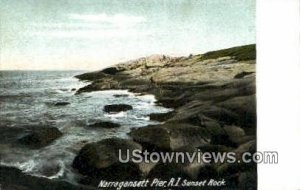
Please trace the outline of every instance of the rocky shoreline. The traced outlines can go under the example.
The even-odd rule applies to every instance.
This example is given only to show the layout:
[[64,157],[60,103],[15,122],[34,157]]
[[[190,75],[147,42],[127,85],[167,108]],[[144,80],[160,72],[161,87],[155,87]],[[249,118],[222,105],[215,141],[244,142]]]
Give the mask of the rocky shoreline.
[[[192,153],[201,150],[201,152],[234,152],[239,157],[245,152],[256,152],[256,110],[255,79],[256,55],[255,44],[184,57],[171,57],[163,55],[157,55],[146,57],[120,64],[95,72],[83,74],[75,77],[81,80],[86,80],[92,83],[80,89],[75,94],[102,90],[125,89],[138,94],[154,94],[159,105],[174,109],[168,113],[152,113],[149,118],[162,123],[134,129],[129,133],[130,139],[112,138],[93,143],[88,143],[79,151],[72,164],[73,169],[84,176],[78,183],[83,185],[75,185],[60,181],[26,175],[17,169],[3,166],[0,167],[0,183],[3,189],[52,189],[93,189],[97,187],[100,180],[115,180],[119,181],[149,179],[157,178],[166,179],[180,177],[190,180],[201,180],[210,178],[227,180],[226,186],[222,189],[256,189],[257,180],[256,163],[251,163],[184,163],[180,164],[174,163],[138,163],[129,162],[125,164],[121,163],[118,158],[118,150],[137,150],[153,152],[187,152]],[[6,143],[14,143],[18,146],[24,146],[35,149],[46,146],[63,134],[57,128],[41,128],[31,127],[13,129],[2,127],[0,141]],[[121,104],[119,105],[108,105],[103,108],[105,112],[111,113],[133,109],[131,105]],[[95,122],[86,128],[117,128],[121,125],[108,122]],[[64,106],[70,103],[62,102],[54,106]],[[20,137],[17,142],[12,141],[18,133]],[[123,95],[116,95],[116,99]]]
[[135,147],[139,149],[151,151],[171,152],[175,151],[192,152],[198,149],[205,152],[234,152],[240,157],[243,152],[256,152],[256,116],[255,71],[256,56],[255,45],[248,45],[208,53],[200,55],[191,55],[187,57],[170,57],[163,55],[155,55],[119,64],[101,71],[83,74],[75,77],[93,82],[91,84],[78,90],[77,94],[92,91],[114,89],[128,89],[133,92],[143,94],[154,94],[158,101],[157,103],[169,108],[174,108],[173,112],[161,114],[152,114],[149,118],[163,122],[158,125],[135,129],[130,132],[131,140],[111,139],[101,141],[97,144],[89,144],[84,147],[75,159],[73,165],[81,173],[87,176],[88,180],[84,180],[84,184],[95,185],[99,179],[118,180],[149,178],[162,178],[181,177],[194,180],[212,177],[225,179],[228,185],[223,188],[256,189],[256,163],[221,163],[199,164],[189,163],[181,165],[173,163],[165,164],[161,163],[153,164],[136,164],[132,163],[122,164],[117,160],[117,150]]

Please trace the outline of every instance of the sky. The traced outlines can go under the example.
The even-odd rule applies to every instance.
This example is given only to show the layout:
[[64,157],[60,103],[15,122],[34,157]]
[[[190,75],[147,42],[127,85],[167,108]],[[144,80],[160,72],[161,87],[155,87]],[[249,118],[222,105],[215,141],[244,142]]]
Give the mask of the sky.
[[255,0],[0,0],[0,70],[98,70],[117,63],[155,54],[162,54],[174,56],[186,56],[190,54],[198,54],[229,47],[255,43]]

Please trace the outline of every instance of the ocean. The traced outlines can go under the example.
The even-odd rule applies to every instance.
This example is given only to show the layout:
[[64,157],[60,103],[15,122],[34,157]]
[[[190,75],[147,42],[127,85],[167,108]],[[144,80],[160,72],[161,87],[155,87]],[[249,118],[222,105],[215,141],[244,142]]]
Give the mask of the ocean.
[[[80,81],[73,76],[83,73],[83,71],[0,71],[0,127],[11,127],[42,126],[57,127],[64,135],[47,146],[39,149],[31,149],[10,144],[0,144],[0,165],[16,167],[31,175],[53,179],[60,179],[75,182],[77,177],[81,177],[71,167],[72,161],[82,146],[87,143],[99,141],[103,139],[112,137],[129,138],[127,134],[131,128],[141,127],[159,123],[149,120],[149,114],[154,113],[164,113],[171,110],[155,104],[155,97],[152,95],[139,95],[131,93],[126,90],[112,90],[75,94],[79,88],[89,84],[89,82]],[[104,106],[110,104],[119,104],[121,103],[128,104],[134,107],[132,110],[115,114],[108,114],[103,111]],[[91,129],[86,127],[98,121],[111,121],[122,125],[118,128],[108,129],[103,128]],[[67,102],[71,104],[61,106],[55,106],[59,102]],[[122,95],[117,97],[113,95]]]

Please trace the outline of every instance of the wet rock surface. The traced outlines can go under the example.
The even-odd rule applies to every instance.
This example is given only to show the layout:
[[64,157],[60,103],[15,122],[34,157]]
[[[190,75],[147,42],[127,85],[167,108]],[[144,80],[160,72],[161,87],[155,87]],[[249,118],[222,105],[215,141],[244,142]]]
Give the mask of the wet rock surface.
[[34,129],[27,134],[22,137],[18,139],[18,143],[22,145],[26,146],[30,148],[40,148],[48,145],[54,141],[56,139],[62,136],[62,134],[57,128],[53,127],[35,127]]
[[42,126],[38,125],[36,126],[26,126],[14,127],[0,126],[0,143],[3,144],[12,144],[16,146],[25,146],[29,148],[40,148],[48,145],[52,143],[53,141],[62,136],[62,134],[57,128],[48,126]]
[[94,123],[87,126],[89,128],[117,128],[121,126],[121,125],[116,123],[105,121],[100,121],[95,123]]
[[70,102],[57,102],[53,105],[58,106],[65,106],[70,104]]
[[119,98],[124,97],[128,97],[130,95],[126,94],[117,94],[113,95],[114,97]]
[[105,112],[112,113],[120,112],[125,111],[131,110],[134,108],[130,105],[124,104],[115,104],[113,105],[108,105],[104,106],[104,109],[103,109]]

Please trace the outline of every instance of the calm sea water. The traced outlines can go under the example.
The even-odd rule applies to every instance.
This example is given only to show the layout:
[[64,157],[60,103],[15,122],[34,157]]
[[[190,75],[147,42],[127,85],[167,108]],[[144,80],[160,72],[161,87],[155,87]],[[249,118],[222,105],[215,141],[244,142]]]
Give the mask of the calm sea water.
[[[170,111],[171,110],[155,105],[155,98],[151,95],[137,96],[125,90],[118,90],[100,91],[75,95],[75,90],[88,84],[88,83],[77,80],[74,76],[84,72],[76,71],[0,71],[0,122],[1,126],[17,127],[19,126],[23,127],[27,125],[44,126],[51,126],[59,128],[63,132],[63,136],[55,141],[49,146],[36,150],[27,149],[13,146],[8,144],[1,145],[0,152],[1,164],[17,167],[30,174],[50,178],[56,178],[73,181],[77,175],[72,171],[71,164],[79,149],[87,142],[92,142],[111,137],[128,138],[127,134],[132,127],[141,127],[157,123],[149,120],[149,113],[161,113]],[[116,114],[107,114],[102,111],[104,106],[108,104],[118,104],[120,103],[129,104],[133,106],[133,110]],[[87,129],[86,126],[97,121],[110,121],[121,124],[121,128],[111,129]],[[71,103],[69,105],[63,106],[55,106],[54,104],[62,101]],[[113,94],[128,94],[128,97],[114,97]]]

